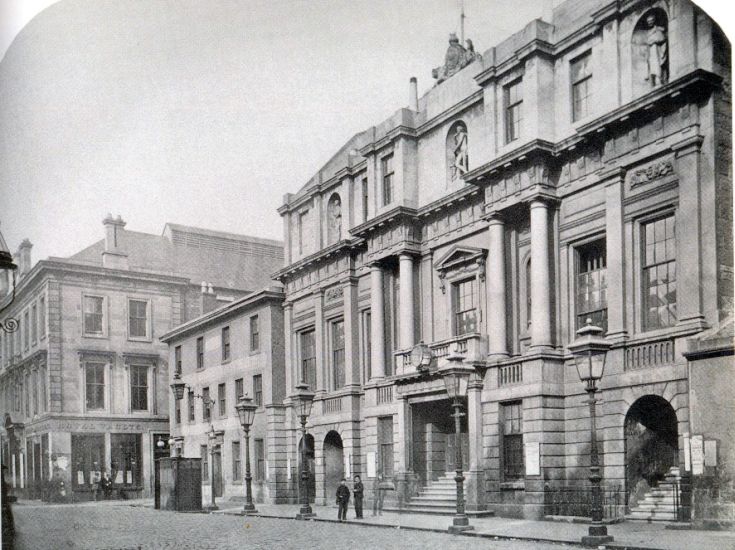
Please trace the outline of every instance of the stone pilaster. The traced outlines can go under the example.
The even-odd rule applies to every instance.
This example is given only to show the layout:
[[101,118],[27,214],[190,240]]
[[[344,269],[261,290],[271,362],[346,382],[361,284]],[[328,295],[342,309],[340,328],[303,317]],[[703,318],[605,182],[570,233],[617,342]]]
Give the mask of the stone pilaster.
[[300,374],[294,370],[295,363],[293,359],[293,343],[292,324],[293,304],[289,302],[283,304],[284,320],[284,349],[286,396],[292,393],[296,383],[300,382]]
[[530,203],[531,234],[531,347],[536,348],[548,348],[552,346],[551,333],[551,309],[550,298],[551,294],[550,279],[549,212],[549,202],[539,199],[535,199]]
[[327,384],[325,368],[324,339],[323,299],[323,293],[321,289],[316,291],[313,296],[315,312],[315,343],[316,365],[317,392],[324,392],[327,388]]
[[415,305],[414,292],[414,267],[413,258],[407,254],[400,254],[399,259],[400,295],[400,349],[410,349],[415,343],[415,332],[414,309]]
[[626,297],[626,287],[624,277],[625,249],[623,213],[624,173],[621,169],[604,175],[608,177],[605,183],[606,195],[606,237],[608,326],[607,335],[611,340],[620,341],[627,339],[627,328],[625,311]]
[[343,305],[344,311],[343,315],[344,323],[345,345],[345,385],[350,385],[359,386],[361,382],[358,339],[359,335],[359,324],[357,304],[357,294],[358,292],[356,279],[351,279],[343,286]]
[[487,284],[489,304],[487,319],[489,354],[492,358],[506,357],[508,353],[507,346],[507,322],[506,299],[506,274],[505,251],[505,225],[503,219],[495,213],[489,219],[489,249],[487,265]]
[[385,375],[385,337],[384,333],[385,319],[383,285],[383,272],[380,264],[374,263],[371,267],[371,372],[372,378],[383,378]]

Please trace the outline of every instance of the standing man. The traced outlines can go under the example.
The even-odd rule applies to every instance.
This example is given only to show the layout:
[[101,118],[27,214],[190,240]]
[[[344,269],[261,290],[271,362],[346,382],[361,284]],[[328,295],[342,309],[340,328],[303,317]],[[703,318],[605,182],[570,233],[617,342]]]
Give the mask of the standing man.
[[356,515],[356,519],[363,519],[363,500],[364,488],[363,484],[359,475],[355,475],[354,478],[353,490],[355,511]]
[[336,502],[339,508],[338,511],[338,520],[341,522],[346,520],[347,511],[350,495],[350,491],[346,485],[346,481],[343,477],[336,492]]

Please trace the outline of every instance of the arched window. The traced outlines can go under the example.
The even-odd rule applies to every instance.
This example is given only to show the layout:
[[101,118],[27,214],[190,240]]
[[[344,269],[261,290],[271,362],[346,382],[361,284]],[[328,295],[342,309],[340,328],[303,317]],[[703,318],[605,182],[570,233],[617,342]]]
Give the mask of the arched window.
[[446,139],[447,180],[448,184],[451,185],[459,182],[461,178],[468,170],[468,137],[466,125],[461,121],[457,121],[451,126]]
[[333,244],[341,239],[341,221],[342,217],[341,210],[341,198],[336,192],[329,198],[327,209],[327,238],[328,244]]
[[632,34],[631,62],[634,94],[639,95],[645,93],[651,89],[667,83],[669,76],[668,20],[666,12],[660,8],[654,8],[645,12],[637,22]]

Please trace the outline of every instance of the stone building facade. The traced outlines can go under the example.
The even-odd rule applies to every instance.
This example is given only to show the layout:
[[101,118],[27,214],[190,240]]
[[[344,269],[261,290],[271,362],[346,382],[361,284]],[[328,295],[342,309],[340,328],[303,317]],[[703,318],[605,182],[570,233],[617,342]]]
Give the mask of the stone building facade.
[[[686,354],[692,337],[732,316],[733,300],[730,45],[718,27],[690,1],[570,0],[555,7],[551,21],[537,19],[478,57],[452,39],[440,82],[419,98],[412,78],[409,107],[352,138],[298,192],[286,195],[282,207],[286,264],[275,276],[285,285],[284,320],[287,388],[305,380],[316,393],[306,445],[315,473],[315,500],[328,503],[340,477],[359,473],[369,481],[382,474],[391,485],[388,498],[407,506],[416,494],[454,468],[452,451],[457,444],[464,448],[467,509],[529,518],[570,511],[561,495],[584,496],[590,456],[589,414],[584,391],[567,348],[588,318],[604,329],[610,348],[598,409],[600,450],[605,483],[606,515],[618,515],[635,506],[649,488],[679,467],[683,516],[690,512],[690,376]],[[455,438],[446,391],[437,370],[452,350],[464,354],[464,363],[473,366],[461,436]],[[420,372],[411,362],[410,350],[421,341],[433,350],[432,368]],[[300,442],[296,419],[289,413],[289,456],[295,461]]]
[[[286,412],[283,402],[286,395],[283,335],[282,287],[270,287],[246,296],[180,326],[162,336],[161,341],[169,345],[169,364],[173,365],[170,383],[177,372],[187,389],[182,400],[171,399],[171,432],[176,442],[176,456],[202,458],[202,496],[205,503],[210,503],[212,489],[216,496],[234,500],[244,499],[245,449],[243,433],[235,406],[243,395],[249,396],[258,407],[250,433],[250,445],[253,498],[255,502],[281,503],[287,501],[293,472],[286,453],[284,420]],[[222,442],[212,448],[208,434],[213,430],[220,433]]]
[[[152,492],[154,456],[168,454],[168,414],[169,392],[167,346],[159,341],[160,336],[188,319],[247,294],[269,281],[261,266],[280,266],[283,256],[281,243],[169,224],[160,236],[126,230],[123,219],[109,216],[104,220],[105,238],[69,258],[48,258],[31,267],[30,242],[22,242],[17,257],[19,276],[14,301],[3,313],[3,321],[13,317],[21,323],[16,333],[0,333],[0,410],[3,414],[2,461],[9,469],[9,481],[17,495],[54,500],[81,500],[93,497],[96,483],[105,473],[111,478],[115,496],[148,495]],[[7,294],[0,305],[11,302]]]

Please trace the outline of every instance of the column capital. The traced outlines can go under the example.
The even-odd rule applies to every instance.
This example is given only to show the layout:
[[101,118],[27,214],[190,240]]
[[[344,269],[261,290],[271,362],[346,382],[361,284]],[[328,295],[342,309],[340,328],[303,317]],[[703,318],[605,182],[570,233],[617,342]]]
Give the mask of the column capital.
[[532,209],[542,207],[546,209],[557,206],[561,201],[557,197],[550,195],[542,193],[538,193],[528,198],[527,202]]
[[496,210],[492,210],[485,213],[481,218],[482,219],[488,222],[488,225],[504,225],[506,221],[504,215],[500,211]]

